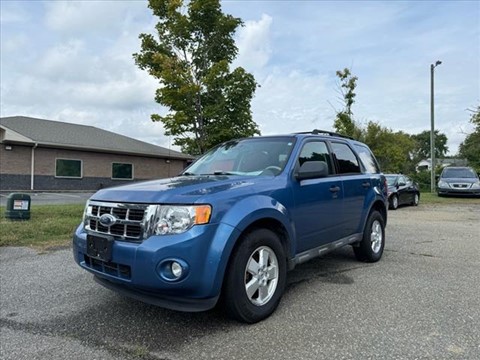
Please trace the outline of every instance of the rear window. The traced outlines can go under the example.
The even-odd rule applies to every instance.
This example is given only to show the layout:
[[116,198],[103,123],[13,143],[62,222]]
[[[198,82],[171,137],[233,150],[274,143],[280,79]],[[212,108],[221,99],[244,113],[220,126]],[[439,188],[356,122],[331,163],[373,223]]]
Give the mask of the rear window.
[[359,145],[360,144],[355,144],[355,148],[365,168],[367,173],[381,173],[380,168],[375,158],[369,149],[365,146]]

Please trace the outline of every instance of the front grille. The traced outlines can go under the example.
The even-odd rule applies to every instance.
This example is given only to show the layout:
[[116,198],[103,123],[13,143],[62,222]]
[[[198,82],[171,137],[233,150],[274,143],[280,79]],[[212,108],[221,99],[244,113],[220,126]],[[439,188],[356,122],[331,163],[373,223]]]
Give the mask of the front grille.
[[[143,225],[144,217],[147,205],[135,204],[103,203],[92,201],[88,204],[85,223],[87,231],[109,235],[110,235],[122,240],[131,241],[141,241],[143,236]],[[100,217],[106,214],[110,214],[115,218],[115,222],[111,226],[106,226],[100,223]]]
[[123,279],[131,279],[131,269],[129,265],[124,265],[112,262],[106,262],[96,259],[84,254],[85,266],[97,271],[113,276]]
[[456,183],[458,184],[453,184],[454,189],[455,188],[458,188],[465,189],[470,187],[470,184],[460,183]]

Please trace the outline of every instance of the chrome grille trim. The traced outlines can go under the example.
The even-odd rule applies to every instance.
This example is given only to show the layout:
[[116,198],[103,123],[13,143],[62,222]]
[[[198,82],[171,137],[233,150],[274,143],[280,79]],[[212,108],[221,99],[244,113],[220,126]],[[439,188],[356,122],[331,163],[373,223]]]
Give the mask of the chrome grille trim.
[[[144,239],[145,231],[144,233],[145,224],[144,220],[148,205],[146,204],[117,203],[90,201],[87,204],[84,223],[85,228],[89,233],[96,234],[103,234],[113,236],[117,239],[127,241],[140,242]],[[116,217],[115,223],[110,226],[104,226],[99,222],[100,217],[105,214],[110,214]]]

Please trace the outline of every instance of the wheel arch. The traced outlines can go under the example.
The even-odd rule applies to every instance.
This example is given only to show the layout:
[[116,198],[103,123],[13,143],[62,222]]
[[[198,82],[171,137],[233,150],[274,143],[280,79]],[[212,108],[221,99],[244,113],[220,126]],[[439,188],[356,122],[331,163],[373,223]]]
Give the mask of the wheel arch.
[[[268,229],[277,235],[281,243],[287,262],[292,255],[291,250],[291,240],[288,232],[284,225],[278,220],[274,218],[269,217],[265,217],[257,220],[248,225],[241,233],[235,244],[234,249],[238,246],[243,236],[248,233],[255,231],[257,229]],[[232,255],[233,251],[230,253],[229,262]]]
[[387,224],[388,212],[384,202],[380,200],[376,200],[372,205],[367,215],[366,219],[368,219],[368,218],[373,211],[378,211],[382,216],[384,220],[384,226],[388,225]]
[[216,258],[220,255],[222,259],[218,260],[219,264],[215,272],[215,287],[222,294],[226,277],[226,272],[237,247],[238,247],[244,235],[257,229],[264,228],[269,229],[278,236],[288,265],[290,257],[293,257],[295,246],[295,236],[294,231],[287,208],[271,197],[263,196],[253,196],[244,199],[236,203],[222,219],[222,223],[232,229],[229,233],[218,234],[215,238],[214,243],[211,247],[212,252],[212,256]]

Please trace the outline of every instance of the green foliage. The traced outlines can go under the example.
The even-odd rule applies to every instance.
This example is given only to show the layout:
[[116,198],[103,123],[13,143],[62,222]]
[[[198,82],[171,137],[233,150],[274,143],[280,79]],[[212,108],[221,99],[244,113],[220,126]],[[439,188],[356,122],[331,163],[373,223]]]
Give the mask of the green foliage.
[[460,156],[467,159],[470,166],[474,167],[478,174],[480,173],[480,105],[474,110],[471,117],[470,122],[475,125],[475,129],[473,133],[467,135],[463,143],[460,144],[459,151]]
[[418,183],[421,191],[430,191],[431,189],[431,172],[426,170],[424,170],[416,173],[412,173],[411,177],[414,181]]
[[382,171],[386,173],[412,173],[414,166],[410,158],[410,154],[414,146],[414,142],[408,134],[401,132],[394,132],[390,129],[383,127],[378,123],[370,121],[366,128],[362,129],[362,133],[361,140],[369,146],[380,164]]
[[[413,151],[413,157],[416,162],[420,161],[424,159],[431,158],[430,139],[430,131],[426,130],[416,135],[412,135],[412,138],[415,142],[415,147]],[[438,131],[440,130],[435,130],[435,158],[444,158],[448,152],[447,141],[448,140],[446,135]]]
[[200,154],[220,142],[235,138],[259,134],[258,125],[252,120],[250,103],[257,85],[253,76],[240,67],[231,71],[229,66],[236,56],[238,51],[233,38],[235,31],[243,23],[240,19],[222,13],[219,0],[192,0],[184,7],[182,0],[149,0],[149,7],[159,19],[156,26],[158,41],[150,34],[141,34],[141,52],[133,55],[136,63],[139,67],[161,81],[161,86],[156,92],[156,101],[171,110],[165,117],[154,113],[151,117],[153,121],[162,121],[167,135],[174,135],[174,144],[181,146],[182,151],[195,155]]
[[358,77],[352,75],[350,69],[346,68],[343,70],[336,71],[336,76],[340,79],[339,90],[344,107],[344,109],[337,112],[334,124],[335,131],[341,134],[349,136],[358,139],[360,132],[353,118],[353,114],[351,108],[355,100],[355,90]]

